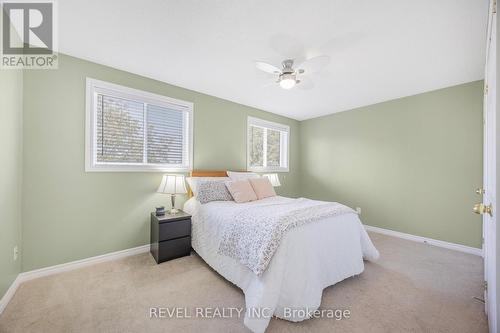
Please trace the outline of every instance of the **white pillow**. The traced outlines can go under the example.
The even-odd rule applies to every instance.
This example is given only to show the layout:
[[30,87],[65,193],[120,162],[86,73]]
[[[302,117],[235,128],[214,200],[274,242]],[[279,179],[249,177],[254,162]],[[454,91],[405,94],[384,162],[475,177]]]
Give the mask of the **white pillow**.
[[239,180],[246,180],[254,178],[260,178],[261,176],[255,173],[251,172],[241,172],[227,171],[227,173],[230,179],[234,181]]
[[187,177],[186,180],[194,196],[197,196],[198,190],[197,192],[197,187],[200,181],[227,181],[231,179],[228,177]]
[[194,197],[192,197],[184,203],[183,210],[185,212],[191,215],[193,215],[197,214],[201,206],[200,202]]

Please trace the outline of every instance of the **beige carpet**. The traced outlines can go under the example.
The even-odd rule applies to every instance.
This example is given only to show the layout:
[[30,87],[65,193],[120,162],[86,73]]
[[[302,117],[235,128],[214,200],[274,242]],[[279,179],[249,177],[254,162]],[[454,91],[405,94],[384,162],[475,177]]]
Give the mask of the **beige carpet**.
[[[30,281],[22,285],[0,318],[0,332],[244,332],[248,332],[243,323],[243,318],[209,319],[149,319],[150,307],[169,307],[177,306],[193,309],[197,307],[244,307],[244,299],[241,291],[223,279],[195,255],[157,265],[148,253],[124,259]],[[322,308],[333,308],[350,309],[351,318],[338,321],[328,318],[312,319],[297,324],[273,318],[267,332],[487,332],[487,325],[482,303],[472,298],[482,295],[482,260],[478,257],[377,234],[370,235],[381,253],[381,259],[376,263],[366,263],[365,272],[359,276],[351,278],[325,290],[323,294]]]

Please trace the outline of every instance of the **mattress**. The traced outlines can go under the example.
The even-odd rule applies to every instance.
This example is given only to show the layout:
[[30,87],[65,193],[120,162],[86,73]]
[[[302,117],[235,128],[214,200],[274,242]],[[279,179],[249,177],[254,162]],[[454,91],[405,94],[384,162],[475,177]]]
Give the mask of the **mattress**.
[[184,211],[192,215],[192,245],[195,251],[214,269],[226,279],[241,288],[245,295],[246,309],[244,323],[249,329],[256,333],[265,331],[272,316],[291,321],[301,321],[309,318],[311,312],[316,310],[320,306],[323,289],[347,278],[362,273],[364,269],[363,259],[375,260],[379,257],[379,253],[372,243],[357,214],[351,213],[322,219],[290,230],[286,233],[265,272],[260,277],[233,258],[221,255],[218,252],[225,225],[238,212],[250,206],[274,204],[288,204],[295,199],[277,196],[247,203],[236,203],[232,201],[214,201],[202,205],[193,197],[184,204]]

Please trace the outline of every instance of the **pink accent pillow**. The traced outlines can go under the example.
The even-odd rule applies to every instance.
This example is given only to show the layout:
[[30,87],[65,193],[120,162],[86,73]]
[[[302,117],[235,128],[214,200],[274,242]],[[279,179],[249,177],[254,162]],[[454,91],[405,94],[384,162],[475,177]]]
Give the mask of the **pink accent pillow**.
[[263,177],[259,178],[249,179],[249,181],[251,185],[259,200],[264,198],[276,196],[276,193],[270,181],[267,177]]
[[248,180],[240,180],[238,181],[230,181],[225,183],[227,188],[234,200],[238,203],[242,203],[257,200],[257,196],[254,191]]

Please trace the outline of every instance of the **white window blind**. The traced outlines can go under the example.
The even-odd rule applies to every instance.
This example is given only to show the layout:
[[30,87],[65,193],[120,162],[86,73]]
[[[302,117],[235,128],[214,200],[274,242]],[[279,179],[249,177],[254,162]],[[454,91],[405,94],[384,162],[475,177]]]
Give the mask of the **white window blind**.
[[191,168],[192,160],[192,103],[181,101],[92,79],[87,79],[87,134],[86,171],[186,171]]
[[178,165],[182,165],[187,152],[186,148],[184,144],[185,140],[185,134],[186,120],[185,113],[154,105],[148,105],[147,110],[147,153],[148,163],[157,164]]
[[254,171],[289,171],[288,163],[289,135],[290,130],[288,126],[251,117],[248,117],[247,152],[247,169]]
[[98,93],[97,98],[96,131],[97,144],[96,147],[96,160],[100,163],[142,163],[144,152],[144,115],[143,104],[136,102],[104,95]]

